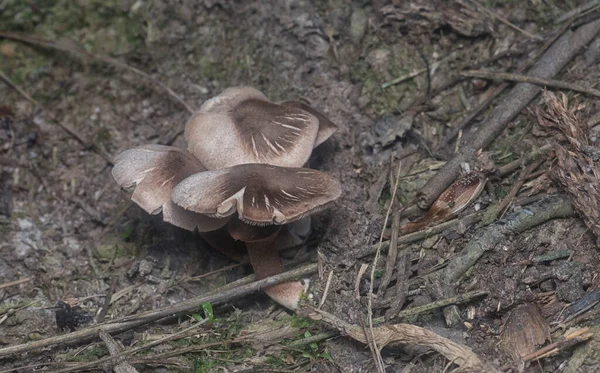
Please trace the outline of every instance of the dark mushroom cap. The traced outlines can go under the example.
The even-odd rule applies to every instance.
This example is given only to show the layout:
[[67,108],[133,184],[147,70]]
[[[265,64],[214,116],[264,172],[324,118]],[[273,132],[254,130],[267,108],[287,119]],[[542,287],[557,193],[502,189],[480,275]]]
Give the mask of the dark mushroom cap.
[[187,210],[214,217],[228,217],[237,211],[239,219],[248,224],[261,225],[281,225],[293,222],[305,216],[321,210],[337,199],[341,193],[341,184],[328,174],[311,169],[278,167],[264,164],[244,164],[226,168],[198,173],[187,178],[177,185],[173,191],[172,198],[175,203]]
[[227,219],[216,219],[186,210],[174,204],[171,199],[172,190],[179,182],[189,176],[206,170],[201,163],[188,152],[184,150],[172,147],[159,145],[146,145],[124,151],[115,158],[112,174],[119,186],[129,192],[133,191],[131,199],[148,213],[153,214],[163,213],[163,219],[167,222],[188,230],[212,231],[226,224]]
[[204,103],[200,110],[186,124],[185,137],[188,144],[188,148],[207,169],[212,170],[247,163],[262,163],[285,167],[299,167],[305,164],[311,154],[319,129],[319,119],[308,111],[291,106],[285,106],[269,102],[262,93],[251,87],[234,87],[227,90]]

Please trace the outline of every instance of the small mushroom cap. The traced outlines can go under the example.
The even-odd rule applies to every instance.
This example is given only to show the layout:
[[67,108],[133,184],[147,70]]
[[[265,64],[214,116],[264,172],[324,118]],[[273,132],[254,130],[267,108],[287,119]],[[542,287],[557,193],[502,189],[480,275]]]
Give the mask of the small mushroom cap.
[[207,169],[212,170],[247,163],[264,163],[286,167],[299,167],[306,163],[312,151],[319,128],[319,119],[305,110],[276,104],[269,101],[258,91],[249,87],[235,87],[226,90],[218,96],[206,102],[196,114],[186,123],[185,136],[189,149]]
[[159,145],[146,145],[124,151],[114,158],[115,165],[112,170],[112,174],[119,186],[128,191],[133,191],[132,200],[148,213],[153,214],[163,213],[163,219],[167,222],[179,227],[189,230],[211,231],[226,224],[227,219],[215,219],[186,210],[174,204],[171,199],[172,190],[180,181],[191,175],[205,170],[201,163],[187,151],[172,147]]
[[310,279],[304,279],[302,280],[282,283],[265,288],[265,292],[268,296],[281,305],[292,311],[296,310],[300,301],[308,290],[310,283]]
[[282,225],[296,221],[307,215],[322,210],[339,197],[341,193],[341,184],[328,174],[310,169],[280,167],[262,164],[244,164],[212,171],[202,172],[191,176],[179,183],[173,191],[172,198],[175,203],[187,210],[214,217],[228,217],[237,211],[239,219],[248,224],[261,225]]
[[324,142],[335,133],[339,128],[330,120],[326,116],[310,106],[299,101],[286,101],[280,103],[280,105],[290,107],[298,108],[308,112],[316,117],[319,121],[319,127],[317,136],[313,147],[315,148]]

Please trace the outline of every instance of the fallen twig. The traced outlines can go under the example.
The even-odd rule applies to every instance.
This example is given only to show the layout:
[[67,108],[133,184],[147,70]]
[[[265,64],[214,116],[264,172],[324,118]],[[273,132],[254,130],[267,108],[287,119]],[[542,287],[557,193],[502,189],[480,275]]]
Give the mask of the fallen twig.
[[397,245],[400,229],[400,210],[396,209],[393,213],[392,220],[391,235],[390,242],[388,248],[388,253],[386,263],[385,262],[386,267],[377,292],[378,297],[383,297],[390,282],[391,282],[394,271],[396,265],[398,250],[398,245]]
[[458,255],[451,259],[443,270],[427,275],[426,278],[433,283],[433,288],[441,290],[440,298],[454,296],[456,283],[465,272],[474,265],[485,252],[492,250],[507,236],[520,233],[552,219],[572,217],[574,213],[573,207],[566,197],[556,196],[550,196],[531,205],[527,208],[510,214],[501,220],[476,233],[464,247]]
[[136,369],[127,362],[122,353],[122,348],[109,334],[102,330],[99,331],[99,336],[104,342],[107,347],[109,354],[114,360],[110,362],[115,373],[139,373]]
[[117,60],[107,56],[90,53],[80,46],[73,42],[69,43],[51,41],[37,36],[31,36],[23,33],[0,31],[0,38],[4,38],[22,42],[40,47],[62,51],[84,60],[89,59],[97,60],[119,69],[129,71],[150,81],[167,92],[170,98],[185,108],[190,113],[194,112],[193,108],[180,98],[173,90],[157,79],[139,69],[135,68]]
[[471,2],[475,4],[480,8],[486,13],[492,17],[495,18],[510,27],[528,37],[534,39],[539,39],[539,36],[534,35],[519,27],[509,21],[505,18],[497,14],[484,6],[477,1],[475,0],[470,0]]
[[[458,304],[467,303],[476,298],[482,297],[487,295],[488,291],[478,290],[470,292],[461,294],[451,297],[443,299],[420,306],[415,307],[404,310],[397,313],[392,316],[401,319],[422,314],[427,312],[454,304]],[[383,318],[379,318],[375,320],[382,323]],[[391,318],[386,316],[386,320]]]
[[28,101],[35,105],[37,105],[37,101],[34,99],[25,91],[19,86],[15,83],[1,70],[0,71],[0,79],[4,80],[6,84],[7,84],[15,90]]
[[191,298],[180,303],[139,314],[126,317],[66,334],[29,342],[24,344],[0,348],[0,358],[56,345],[81,342],[96,339],[100,330],[110,333],[116,333],[131,329],[148,323],[179,314],[196,311],[200,304],[208,302],[215,304],[220,304],[241,296],[249,294],[269,286],[316,273],[318,264],[314,263],[280,274],[254,282],[254,274],[229,285],[222,287],[202,296]]
[[501,178],[509,174],[523,165],[533,161],[544,155],[548,154],[552,149],[552,144],[545,144],[539,148],[534,150],[523,157],[519,159],[513,161],[497,169],[495,173],[491,177],[492,180]]
[[582,86],[578,84],[556,80],[549,79],[545,79],[533,76],[511,73],[486,71],[480,70],[470,70],[461,72],[461,76],[497,80],[506,80],[516,82],[521,82],[556,88],[566,89],[599,97],[600,97],[600,91],[592,88]]
[[523,357],[523,362],[532,361],[536,360],[556,354],[566,347],[569,347],[587,340],[591,338],[593,335],[588,328],[582,328],[582,329],[575,331],[564,336],[559,340],[549,345],[542,348],[527,356]]
[[[505,128],[537,95],[542,90],[537,86],[526,83],[518,83],[493,111],[486,125],[479,130],[464,137],[459,153],[451,160],[447,162],[444,166],[421,190],[418,204],[420,208],[425,209],[459,176],[460,164],[469,162],[479,150],[487,147],[492,141],[498,137]],[[600,20],[596,20],[573,31],[568,31],[554,43],[530,69],[528,75],[544,78],[550,78],[557,74],[586,45],[600,32]]]
[[31,277],[28,277],[6,283],[0,284],[0,290],[10,287],[22,284],[28,282],[33,278]]

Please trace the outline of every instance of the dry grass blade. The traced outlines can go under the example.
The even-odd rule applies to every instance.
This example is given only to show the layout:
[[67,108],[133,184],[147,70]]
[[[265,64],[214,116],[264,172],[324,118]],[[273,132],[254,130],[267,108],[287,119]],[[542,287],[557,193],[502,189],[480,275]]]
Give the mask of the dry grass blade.
[[[395,204],[396,196],[401,174],[402,162],[399,162],[396,174],[396,179],[393,188],[390,204],[387,211],[382,229],[378,246],[372,265],[370,280],[370,285],[368,297],[368,330],[364,332],[373,334],[373,286],[375,278],[375,272],[380,255],[385,231],[391,212]],[[380,354],[380,348],[378,347],[377,342],[372,334],[372,340],[369,340],[369,347],[374,355],[378,370],[381,373],[385,372],[383,361]]]

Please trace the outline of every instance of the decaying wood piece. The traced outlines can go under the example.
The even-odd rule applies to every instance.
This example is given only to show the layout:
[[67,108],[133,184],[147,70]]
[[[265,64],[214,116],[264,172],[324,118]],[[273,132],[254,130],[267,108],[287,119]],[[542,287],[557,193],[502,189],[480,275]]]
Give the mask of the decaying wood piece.
[[[519,83],[510,91],[494,110],[487,122],[479,131],[471,133],[465,136],[460,146],[460,152],[441,169],[421,190],[418,205],[423,209],[427,208],[458,176],[461,164],[472,160],[478,150],[485,148],[497,138],[511,121],[534,99],[541,90],[538,86],[526,83]],[[590,42],[600,31],[600,20],[596,20],[573,31],[568,31],[547,50],[528,72],[528,75],[549,79],[559,73],[562,68],[578,54],[580,50]]]
[[[572,217],[574,213],[573,207],[567,198],[559,196],[550,196],[531,205],[525,209],[509,214],[501,220],[477,232],[458,254],[453,258],[443,270],[428,275],[427,279],[432,283],[431,288],[438,292],[435,296],[441,298],[449,297],[455,295],[455,286],[460,277],[479,260],[484,253],[493,249],[508,236],[518,234],[552,219]],[[444,311],[447,318],[456,311],[456,306],[449,306]]]
[[[483,360],[473,352],[470,348],[438,335],[430,330],[413,325],[407,324],[396,324],[394,325],[385,325],[374,327],[372,334],[375,340],[375,344],[381,348],[393,343],[402,343],[421,346],[429,348],[440,353],[453,363],[460,366],[460,372],[487,372],[491,373],[500,372],[498,368],[491,364]],[[306,306],[302,309],[311,319],[318,320],[360,342],[364,344],[368,343],[364,330],[360,326],[347,323],[334,315],[315,308]]]

